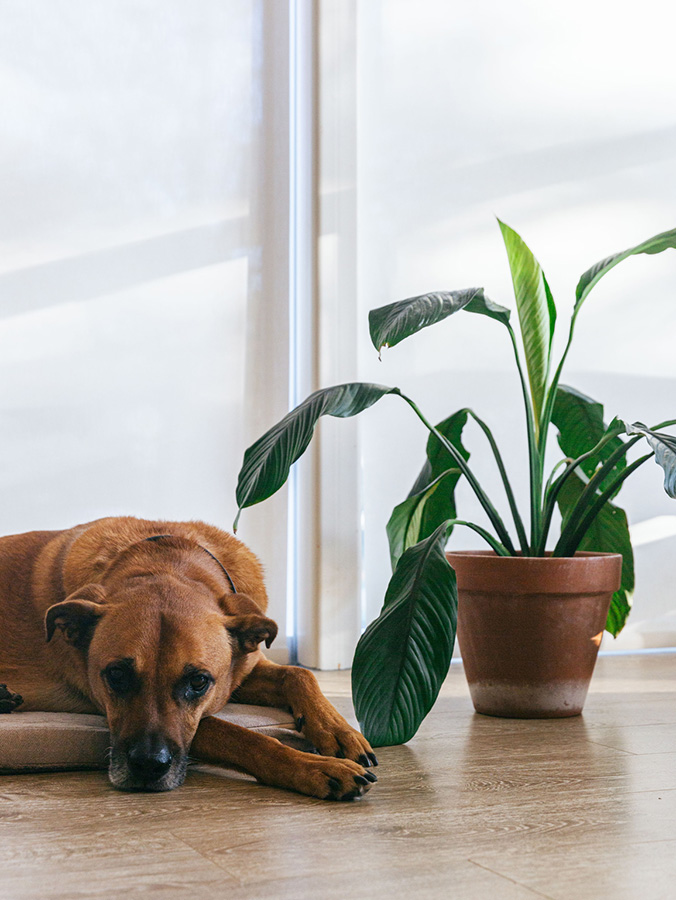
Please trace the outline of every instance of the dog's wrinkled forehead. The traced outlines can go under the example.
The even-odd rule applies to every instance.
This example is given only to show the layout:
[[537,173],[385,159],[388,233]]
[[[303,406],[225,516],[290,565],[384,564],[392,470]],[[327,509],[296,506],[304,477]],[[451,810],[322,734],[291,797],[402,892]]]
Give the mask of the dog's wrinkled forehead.
[[186,538],[169,535],[157,535],[133,543],[117,553],[112,560],[107,559],[103,576],[107,584],[114,584],[130,578],[149,577],[160,577],[168,572],[168,567],[180,576],[199,581],[212,586],[217,586],[220,593],[228,592],[236,593],[236,588],[230,574],[219,560],[211,551],[194,541]]
[[166,597],[147,595],[143,604],[135,597],[138,587],[127,598],[112,604],[94,634],[89,654],[102,664],[117,659],[132,659],[136,670],[154,669],[158,664],[171,669],[182,669],[185,664],[206,665],[219,661],[228,661],[223,657],[230,655],[230,642],[224,623],[224,616],[217,608],[191,602],[168,602]]
[[[207,548],[196,542],[188,540],[188,545],[192,547],[193,544],[210,558],[219,568],[222,572],[232,593],[237,593],[234,583],[230,574],[221,561]],[[176,538],[176,536],[169,534],[161,534],[146,538],[140,543],[164,544],[167,540],[175,544],[178,542],[180,546],[185,542],[185,538]]]

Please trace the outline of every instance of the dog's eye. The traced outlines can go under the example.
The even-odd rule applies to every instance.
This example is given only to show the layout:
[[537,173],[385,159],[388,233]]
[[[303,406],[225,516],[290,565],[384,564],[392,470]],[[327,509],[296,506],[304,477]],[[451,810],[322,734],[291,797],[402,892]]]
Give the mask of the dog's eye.
[[206,674],[194,674],[189,679],[189,685],[192,692],[197,695],[203,694],[207,689],[212,681]]
[[118,694],[122,694],[128,691],[131,685],[132,679],[132,675],[128,668],[118,665],[112,665],[107,668],[104,673],[105,678],[111,690]]
[[196,704],[209,690],[214,683],[214,677],[207,671],[199,671],[191,665],[187,665],[182,676],[176,683],[173,692],[174,699],[179,703]]

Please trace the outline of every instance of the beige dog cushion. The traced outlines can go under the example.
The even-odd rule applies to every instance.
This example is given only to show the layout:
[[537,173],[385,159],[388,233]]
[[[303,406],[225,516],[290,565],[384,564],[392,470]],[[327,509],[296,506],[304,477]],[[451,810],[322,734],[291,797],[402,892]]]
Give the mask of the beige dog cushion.
[[[85,768],[106,768],[110,739],[105,717],[98,715],[40,712],[15,712],[0,715],[0,773],[4,774],[30,771]],[[276,709],[240,704],[229,704],[216,716],[255,731],[271,734],[281,739],[286,735],[291,736],[285,729],[296,731],[291,713]]]

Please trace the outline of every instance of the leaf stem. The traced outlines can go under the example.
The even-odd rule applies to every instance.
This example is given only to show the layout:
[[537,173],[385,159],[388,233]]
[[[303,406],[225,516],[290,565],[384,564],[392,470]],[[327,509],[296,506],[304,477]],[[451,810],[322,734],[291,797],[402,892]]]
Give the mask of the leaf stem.
[[459,451],[429,422],[414,401],[401,392],[398,394],[406,401],[429,431],[436,436],[455,461],[458,467],[464,474],[495,529],[500,539],[511,555],[515,555],[515,549],[505,525],[500,516]]
[[485,529],[473,523],[464,520],[452,519],[446,522],[448,527],[459,525],[465,526],[471,529],[480,535],[491,547],[495,551],[497,555],[504,557],[510,557],[514,555],[502,544],[498,541]]
[[574,506],[561,534],[559,542],[567,540],[567,536],[576,533],[582,519],[586,517],[586,511],[590,506],[590,501],[607,476],[611,473],[618,460],[622,458],[633,445],[643,438],[641,434],[625,442],[613,452],[588,481]]
[[[566,359],[572,344],[577,314],[579,308],[575,308],[571,317],[570,327],[567,342],[551,383],[549,387],[541,418],[538,445],[538,455],[541,467],[544,471],[544,462],[547,442],[549,434],[549,427],[552,418],[559,382]],[[542,547],[546,542],[547,535],[542,536],[542,531],[538,537],[537,546]],[[550,521],[546,526],[547,533],[552,519],[550,515]],[[546,514],[543,513],[543,521]]]
[[503,459],[496,442],[490,429],[486,423],[469,408],[467,411],[483,431],[491,447],[504,487],[518,536],[518,538],[522,553],[527,555],[529,550],[528,542],[523,522],[518,509],[512,487],[507,474]]
[[552,416],[558,387],[563,368],[573,340],[574,330],[578,310],[575,309],[571,318],[569,334],[565,348],[549,388],[545,406],[543,412],[540,435],[540,450],[543,456],[547,438],[548,428]]
[[554,481],[554,477],[556,473],[561,466],[568,465],[574,461],[569,458],[563,458],[556,463],[552,469],[545,485],[544,490],[544,496],[547,497],[552,487]]
[[[565,471],[552,483],[552,478],[556,469],[566,460],[562,460],[553,468],[545,493],[545,501],[542,533],[538,550],[538,555],[543,555],[545,551],[547,538],[550,530],[553,513],[557,497],[566,480],[582,462],[594,455],[610,441],[618,436],[617,432],[613,431],[603,436],[595,446],[575,459],[569,461]],[[628,441],[624,446],[624,453],[629,445]]]
[[[641,465],[653,456],[655,452],[651,451],[638,459],[624,469],[620,475],[600,494],[594,503],[589,506],[587,513],[583,515],[574,530],[567,526],[562,533],[552,555],[556,557],[566,557],[573,556],[589,528],[605,504],[613,495],[618,487]],[[582,494],[576,505],[573,512],[577,510],[582,498]]]
[[525,552],[529,553],[535,544],[541,528],[541,496],[542,486],[541,467],[539,461],[538,445],[536,438],[533,406],[520,359],[515,333],[511,325],[507,324],[514,352],[515,359],[521,384],[526,416],[527,428],[530,483],[530,509],[531,531],[531,543]]

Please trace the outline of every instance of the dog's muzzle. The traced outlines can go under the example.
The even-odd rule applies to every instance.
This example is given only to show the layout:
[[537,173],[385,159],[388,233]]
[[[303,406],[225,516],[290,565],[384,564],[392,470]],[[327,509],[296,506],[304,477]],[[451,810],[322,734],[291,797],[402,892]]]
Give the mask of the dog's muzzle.
[[187,766],[187,755],[173,742],[156,733],[149,733],[124,742],[113,742],[109,772],[111,783],[117,788],[123,790],[156,792],[170,790],[183,783]]

